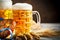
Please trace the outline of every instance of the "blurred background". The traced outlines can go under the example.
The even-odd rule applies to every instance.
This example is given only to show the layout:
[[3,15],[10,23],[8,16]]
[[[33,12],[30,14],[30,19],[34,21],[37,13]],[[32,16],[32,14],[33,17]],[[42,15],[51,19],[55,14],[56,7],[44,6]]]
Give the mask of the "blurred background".
[[[19,3],[28,3],[32,5],[33,6],[33,10],[35,10],[39,12],[41,16],[41,23],[60,23],[60,14],[59,9],[60,11],[59,7],[60,7],[59,3],[60,3],[58,0],[11,0],[15,3],[12,4]],[[36,20],[35,19],[35,21],[36,21]]]

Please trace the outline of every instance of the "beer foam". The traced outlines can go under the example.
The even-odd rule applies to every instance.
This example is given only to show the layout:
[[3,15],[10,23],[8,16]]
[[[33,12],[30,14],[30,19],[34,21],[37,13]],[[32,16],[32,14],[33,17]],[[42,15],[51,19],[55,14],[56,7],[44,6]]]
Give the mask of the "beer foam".
[[1,2],[5,1],[3,2],[7,1],[7,2],[12,0],[0,0],[0,2]]
[[17,10],[32,10],[32,5],[31,5],[27,3],[17,3],[12,6],[13,11],[14,9]]
[[0,9],[8,9],[12,8],[12,1],[10,0],[0,0]]

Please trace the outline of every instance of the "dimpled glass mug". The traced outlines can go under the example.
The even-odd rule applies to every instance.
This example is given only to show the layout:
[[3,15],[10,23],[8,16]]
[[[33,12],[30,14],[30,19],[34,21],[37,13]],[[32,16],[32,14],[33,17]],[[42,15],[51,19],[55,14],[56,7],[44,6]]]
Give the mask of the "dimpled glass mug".
[[19,34],[30,33],[31,31],[31,25],[33,18],[33,16],[31,15],[36,14],[37,19],[37,23],[40,22],[40,17],[39,12],[35,11],[32,11],[32,5],[31,5],[27,3],[16,3],[15,5],[14,3],[12,10],[13,8],[13,16],[14,20],[16,23],[15,31],[17,35],[18,34],[21,33]]
[[[6,35],[10,35],[10,34],[8,30],[10,30],[11,33],[14,30],[13,28],[14,28],[14,21],[12,19],[13,18],[13,15],[12,14],[14,13],[12,12],[12,1],[11,0],[0,0],[0,37],[5,37],[4,32],[3,31],[7,30],[6,32],[7,34]],[[10,30],[11,29],[11,30]],[[8,31],[8,32],[7,31]]]

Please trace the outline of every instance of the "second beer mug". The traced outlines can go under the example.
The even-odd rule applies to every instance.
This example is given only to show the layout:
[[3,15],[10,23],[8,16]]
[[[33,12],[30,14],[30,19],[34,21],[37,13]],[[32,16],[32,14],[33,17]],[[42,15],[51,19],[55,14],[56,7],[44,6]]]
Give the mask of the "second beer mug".
[[37,23],[40,22],[40,17],[39,12],[35,11],[32,11],[32,5],[25,3],[17,3],[13,5],[13,16],[14,20],[16,23],[16,27],[15,28],[16,34],[20,33],[23,34],[21,33],[25,34],[23,33],[28,33],[32,30],[29,29],[31,29],[31,25],[33,18],[33,16],[31,15],[36,14],[37,19]]
[[[13,21],[13,13],[12,13],[12,1],[11,0],[0,0],[0,38],[4,38],[7,37],[8,35],[10,35],[10,32],[13,32],[14,31],[14,26],[16,26],[14,25],[14,21]],[[12,29],[10,30],[10,29]],[[9,31],[11,31],[9,32]],[[9,30],[9,31],[8,30]],[[1,40],[1,39],[0,39]]]

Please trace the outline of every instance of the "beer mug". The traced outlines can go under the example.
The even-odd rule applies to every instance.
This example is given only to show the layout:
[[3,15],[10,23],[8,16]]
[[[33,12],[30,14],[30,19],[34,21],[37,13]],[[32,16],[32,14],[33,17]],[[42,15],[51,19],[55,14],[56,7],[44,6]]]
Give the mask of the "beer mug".
[[[10,29],[8,28],[12,29],[10,30],[13,31],[14,23],[15,22],[11,19],[13,18],[12,11],[12,1],[10,0],[0,0],[0,30],[4,29],[3,30],[6,28]],[[1,31],[0,34],[1,37],[5,37],[4,34],[2,34],[5,32]],[[5,35],[10,35],[9,31],[7,32],[6,30],[7,34]],[[2,33],[2,32],[3,32],[3,33]]]
[[14,4],[12,8],[13,12],[13,19],[16,23],[16,25],[15,30],[16,34],[20,34],[29,33],[31,32],[31,26],[33,25],[31,25],[33,20],[33,16],[31,16],[35,14],[37,18],[37,23],[40,23],[40,16],[39,12],[35,11],[32,11],[32,5],[31,5],[27,3],[17,3],[15,4]]

